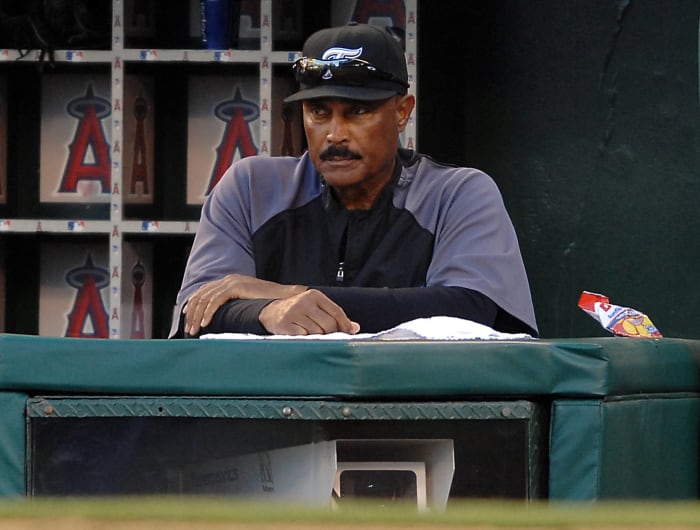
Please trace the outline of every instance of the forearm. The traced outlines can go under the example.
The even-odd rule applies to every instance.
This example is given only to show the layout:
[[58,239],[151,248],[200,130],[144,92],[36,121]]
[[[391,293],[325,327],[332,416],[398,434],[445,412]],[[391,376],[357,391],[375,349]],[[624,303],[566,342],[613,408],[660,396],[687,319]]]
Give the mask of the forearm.
[[[208,333],[247,333],[263,335],[268,334],[267,330],[263,327],[258,319],[261,310],[273,300],[269,299],[260,299],[248,300],[240,299],[238,300],[231,300],[223,304],[214,314],[210,323],[206,326],[200,329],[196,336],[202,335]],[[176,336],[180,338],[184,337],[184,318],[181,318],[180,327]]]
[[[396,288],[343,287],[315,287],[342,308],[349,319],[360,324],[360,331],[367,333],[379,332],[414,319],[435,316],[450,316],[471,320],[494,328],[500,308],[486,296],[476,291],[459,287],[432,286],[434,287]],[[271,299],[254,299],[252,300],[230,300],[219,308],[208,325],[200,330],[198,334],[233,332],[237,333],[270,334],[259,321],[260,311],[272,301]]]
[[[183,309],[184,317],[184,331],[186,335],[196,336],[202,333],[201,329],[209,328],[217,312],[228,302],[232,300],[268,300],[289,298],[306,291],[307,287],[299,285],[286,285],[260,279],[250,276],[233,273],[211,281],[201,284],[189,298]],[[226,318],[219,316],[219,324],[216,328],[230,327],[232,331],[240,328],[249,329],[254,321],[254,308],[260,313],[260,305],[254,305],[250,310],[246,304],[234,306],[240,309],[241,314],[232,307],[227,307],[222,313]]]
[[435,316],[449,316],[471,320],[493,327],[500,308],[486,296],[476,291],[459,287],[433,286],[431,287],[397,288],[336,287],[315,287],[343,308],[349,318],[360,324],[360,331],[372,333],[384,330],[413,319]]

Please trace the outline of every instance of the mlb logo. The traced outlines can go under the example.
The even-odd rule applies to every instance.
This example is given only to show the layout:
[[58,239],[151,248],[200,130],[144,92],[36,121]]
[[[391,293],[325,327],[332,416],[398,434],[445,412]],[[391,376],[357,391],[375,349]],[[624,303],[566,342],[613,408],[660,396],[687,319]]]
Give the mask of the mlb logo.
[[0,231],[9,231],[11,227],[11,220],[7,219],[0,219]]
[[142,224],[142,231],[147,232],[155,232],[159,230],[159,222],[157,221],[143,221]]
[[83,221],[68,221],[68,230],[72,232],[83,232],[85,229],[85,222]]
[[3,49],[1,50],[0,51],[0,60],[9,60],[10,58],[10,53],[8,49]]
[[141,50],[139,56],[141,60],[157,60],[158,56],[157,50],[153,49],[148,49],[150,50]]
[[214,57],[215,61],[222,62],[229,62],[233,61],[233,55],[231,51],[217,51],[214,53]]
[[68,50],[70,51],[66,51],[66,59],[67,61],[71,61],[78,62],[83,60],[84,58],[84,52],[82,51],[72,51]]

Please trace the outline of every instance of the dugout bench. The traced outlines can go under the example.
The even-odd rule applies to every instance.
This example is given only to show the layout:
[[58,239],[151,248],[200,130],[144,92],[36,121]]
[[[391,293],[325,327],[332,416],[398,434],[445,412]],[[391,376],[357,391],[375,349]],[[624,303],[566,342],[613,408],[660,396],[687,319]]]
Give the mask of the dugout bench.
[[331,440],[453,440],[455,469],[449,498],[482,497],[583,500],[642,498],[689,499],[698,498],[700,415],[700,340],[598,338],[586,339],[501,341],[131,340],[74,339],[0,334],[0,496],[160,494],[173,492],[172,470],[199,461]]

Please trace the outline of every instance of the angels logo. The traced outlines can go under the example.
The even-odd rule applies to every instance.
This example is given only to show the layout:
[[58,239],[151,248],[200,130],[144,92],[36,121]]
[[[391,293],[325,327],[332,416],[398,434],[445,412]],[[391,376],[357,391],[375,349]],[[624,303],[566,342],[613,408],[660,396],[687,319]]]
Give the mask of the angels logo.
[[131,327],[130,338],[134,339],[141,338],[145,338],[145,321],[144,306],[142,288],[146,280],[146,271],[144,266],[138,260],[132,269],[132,283],[134,287],[133,308],[131,318]]
[[74,137],[69,147],[69,158],[58,190],[63,193],[77,193],[79,181],[95,181],[100,184],[102,193],[109,192],[110,162],[109,145],[100,121],[111,114],[111,105],[108,100],[94,95],[92,86],[89,85],[86,94],[69,102],[67,109],[68,114],[79,120]]
[[241,158],[256,155],[258,151],[253,138],[249,123],[259,118],[260,111],[256,102],[242,99],[240,88],[237,87],[233,99],[226,100],[220,103],[215,107],[214,114],[219,119],[227,123],[220,143],[216,150],[217,156],[207,190],[207,195],[218,182],[223,174],[234,160],[237,151]]
[[133,156],[130,189],[130,194],[136,194],[137,190],[137,183],[141,183],[141,190],[143,194],[149,194],[147,161],[146,150],[146,141],[144,123],[148,113],[148,102],[141,94],[135,98],[133,110],[136,121],[136,130],[134,135],[133,148]]
[[92,257],[88,254],[86,262],[83,266],[72,269],[66,274],[66,283],[78,290],[73,306],[68,316],[68,325],[65,336],[70,337],[93,338],[108,338],[108,314],[99,291],[109,285],[108,271],[93,264]]

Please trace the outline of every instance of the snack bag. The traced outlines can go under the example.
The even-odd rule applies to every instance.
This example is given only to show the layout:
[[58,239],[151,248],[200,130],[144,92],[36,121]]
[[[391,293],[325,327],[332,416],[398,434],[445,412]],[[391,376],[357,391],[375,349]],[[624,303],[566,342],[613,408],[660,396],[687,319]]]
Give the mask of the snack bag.
[[579,299],[578,306],[601,324],[606,329],[616,335],[632,337],[659,338],[663,336],[650,320],[648,316],[634,309],[610,304],[609,299],[604,295],[583,291]]

